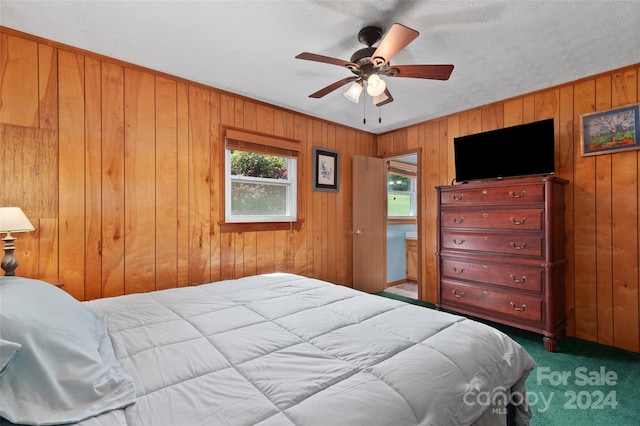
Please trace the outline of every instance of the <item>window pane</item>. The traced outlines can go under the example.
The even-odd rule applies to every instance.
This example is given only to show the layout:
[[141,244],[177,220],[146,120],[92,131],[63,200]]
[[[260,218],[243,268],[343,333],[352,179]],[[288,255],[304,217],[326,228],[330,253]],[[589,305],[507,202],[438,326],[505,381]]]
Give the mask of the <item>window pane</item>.
[[274,179],[287,179],[287,158],[278,156],[238,150],[231,150],[231,174],[244,176]]
[[388,216],[413,216],[411,206],[411,195],[399,194],[388,194]]
[[411,183],[411,178],[399,175],[388,173],[387,175],[388,191],[411,191],[412,188]]
[[287,214],[287,187],[280,185],[259,183],[243,182],[232,182],[231,205],[231,211],[232,215],[283,216]]

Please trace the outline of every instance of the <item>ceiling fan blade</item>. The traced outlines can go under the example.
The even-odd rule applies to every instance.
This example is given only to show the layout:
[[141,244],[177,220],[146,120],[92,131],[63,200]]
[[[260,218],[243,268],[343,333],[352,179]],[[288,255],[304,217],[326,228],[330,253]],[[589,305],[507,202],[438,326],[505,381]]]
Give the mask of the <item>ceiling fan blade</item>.
[[393,102],[394,99],[391,94],[388,88],[386,88],[384,93],[386,96],[386,98],[382,101],[376,104],[375,105],[375,106],[380,107],[389,103]]
[[326,87],[308,96],[314,98],[320,98],[341,87],[350,82],[357,80],[360,77],[356,76],[351,76],[333,83]]
[[336,65],[345,67],[351,69],[357,69],[358,67],[357,65],[351,62],[339,59],[312,53],[307,52],[303,52],[294,57],[297,59],[300,59],[318,62]]
[[400,24],[395,23],[386,34],[373,54],[371,60],[375,67],[380,67],[387,63],[399,52],[403,49],[419,35],[419,32]]
[[393,77],[418,78],[425,79],[444,80],[448,80],[454,68],[454,65],[449,64],[447,65],[403,65],[391,66],[384,71],[384,75],[387,75]]

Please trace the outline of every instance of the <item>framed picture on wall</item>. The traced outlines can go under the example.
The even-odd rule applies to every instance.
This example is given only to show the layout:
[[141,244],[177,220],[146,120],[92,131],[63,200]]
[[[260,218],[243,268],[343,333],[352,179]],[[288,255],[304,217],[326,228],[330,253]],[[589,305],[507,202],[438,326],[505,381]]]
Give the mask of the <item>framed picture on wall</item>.
[[622,107],[591,113],[581,115],[581,134],[582,156],[589,156],[622,151],[635,150],[640,149],[640,142],[637,137],[640,132],[639,111],[639,103]]
[[338,192],[339,190],[339,155],[338,151],[319,147],[313,147],[313,190],[317,191]]

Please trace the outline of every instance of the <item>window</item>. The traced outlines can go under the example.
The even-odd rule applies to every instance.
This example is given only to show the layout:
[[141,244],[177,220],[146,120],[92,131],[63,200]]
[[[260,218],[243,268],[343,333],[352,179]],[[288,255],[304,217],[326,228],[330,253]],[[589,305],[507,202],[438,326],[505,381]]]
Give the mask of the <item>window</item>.
[[225,129],[225,215],[224,222],[233,223],[297,222],[297,159],[299,151],[297,142],[259,134],[255,134],[233,129]]
[[416,166],[396,161],[388,161],[387,167],[388,217],[401,218],[415,218],[417,209],[416,184]]

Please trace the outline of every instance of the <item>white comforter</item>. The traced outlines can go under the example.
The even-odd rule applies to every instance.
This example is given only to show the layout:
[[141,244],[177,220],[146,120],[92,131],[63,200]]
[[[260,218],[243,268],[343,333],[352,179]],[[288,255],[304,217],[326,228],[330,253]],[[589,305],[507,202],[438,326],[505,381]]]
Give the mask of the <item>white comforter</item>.
[[[353,290],[349,288],[290,274],[272,274],[182,288],[90,301],[88,306],[107,315],[109,330],[117,357],[126,371],[134,378],[137,390],[136,404],[85,421],[81,425],[331,425],[470,425],[488,409],[476,396],[482,392],[499,393],[505,388],[524,394],[524,381],[535,364],[523,348],[499,331],[465,318]],[[519,424],[527,424],[530,412],[526,403],[518,406]]]

